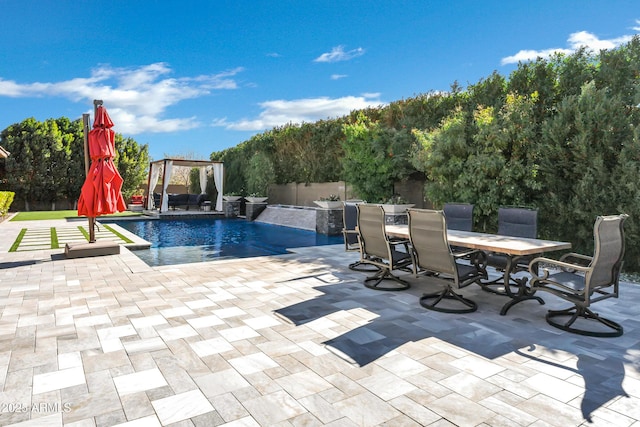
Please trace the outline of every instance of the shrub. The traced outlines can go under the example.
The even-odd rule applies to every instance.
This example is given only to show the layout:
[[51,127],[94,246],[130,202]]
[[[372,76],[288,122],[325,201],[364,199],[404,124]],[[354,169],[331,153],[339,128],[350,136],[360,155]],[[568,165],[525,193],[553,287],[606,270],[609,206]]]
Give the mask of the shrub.
[[275,170],[272,162],[268,155],[262,152],[257,152],[250,158],[247,174],[247,187],[249,193],[257,196],[267,196],[269,185],[275,181]]
[[14,199],[15,194],[14,192],[4,191],[0,191],[0,216],[4,217],[7,214]]

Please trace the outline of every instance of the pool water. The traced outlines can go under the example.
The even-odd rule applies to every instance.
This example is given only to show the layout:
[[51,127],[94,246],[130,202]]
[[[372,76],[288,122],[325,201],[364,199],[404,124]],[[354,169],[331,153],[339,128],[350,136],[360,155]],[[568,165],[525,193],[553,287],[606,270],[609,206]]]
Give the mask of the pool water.
[[116,224],[151,243],[151,248],[146,250],[137,250],[133,252],[149,265],[154,266],[180,264],[215,260],[285,254],[289,248],[339,244],[343,243],[343,236],[330,236],[319,234],[313,231],[236,219],[173,219],[169,220],[134,220],[112,221]]

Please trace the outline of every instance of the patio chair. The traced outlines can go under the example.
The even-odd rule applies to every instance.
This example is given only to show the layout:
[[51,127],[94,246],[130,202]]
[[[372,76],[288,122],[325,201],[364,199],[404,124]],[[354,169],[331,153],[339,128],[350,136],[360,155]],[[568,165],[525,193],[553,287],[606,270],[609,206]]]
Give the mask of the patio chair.
[[[474,205],[466,203],[446,203],[443,208],[444,213],[448,230],[473,231],[473,215]],[[467,248],[453,246],[451,247],[453,254],[457,257],[468,258],[469,254],[476,252]]]
[[[441,312],[452,313],[469,313],[477,310],[477,304],[454,291],[476,282],[485,276],[484,269],[474,264],[464,264],[457,262],[448,243],[447,234],[446,218],[443,211],[420,209],[408,209],[408,217],[410,241],[413,249],[414,263],[414,271],[417,277],[421,272],[432,275],[431,279],[442,282],[445,286],[439,292],[431,293],[425,293],[420,299],[420,304],[425,308]],[[453,300],[454,304],[449,303],[445,300]]]
[[[587,256],[574,253],[569,253],[562,256],[559,261],[543,257],[534,258],[529,265],[532,277],[531,284],[534,290],[549,292],[573,304],[570,308],[563,310],[549,310],[546,316],[547,323],[555,327],[575,334],[600,337],[617,337],[623,335],[623,327],[618,323],[601,317],[589,308],[593,303],[612,297],[617,298],[619,293],[619,279],[625,248],[623,224],[628,215],[597,216],[594,226],[594,256]],[[538,273],[538,264],[542,264],[543,274]],[[553,267],[559,272],[550,272]],[[579,326],[573,326],[578,321]]]
[[[412,258],[407,239],[398,239],[390,240],[385,231],[385,216],[383,208],[378,205],[357,204],[357,218],[358,236],[360,244],[361,263],[375,266],[380,269],[376,274],[365,279],[365,286],[372,289],[388,291],[398,291],[410,288],[409,283],[395,275],[391,272],[401,269],[407,271],[411,271]],[[399,245],[404,247],[404,251],[398,250]],[[395,282],[389,285],[389,281]]]
[[[345,246],[345,251],[360,251],[360,243],[358,237],[357,224],[358,214],[357,205],[365,202],[361,200],[349,200],[344,202],[343,217],[343,223],[344,227],[342,232],[343,234]],[[380,269],[375,265],[363,263],[361,260],[359,260],[348,265],[349,269],[356,271],[369,272],[377,271]]]
[[[498,235],[527,238],[537,238],[537,209],[514,207],[500,207],[498,213]],[[520,256],[510,257],[505,254],[490,252],[485,254],[485,258],[486,266],[492,267],[497,270],[503,272],[509,267],[512,273],[516,273],[522,271],[528,271],[529,264],[533,257],[531,256]],[[510,283],[504,283],[504,277],[502,276],[494,280],[487,282],[480,282],[483,290],[501,295],[510,295],[510,293],[506,288]]]
[[465,231],[473,231],[473,215],[474,205],[465,203],[446,203],[443,208],[443,211],[446,218],[447,229]]

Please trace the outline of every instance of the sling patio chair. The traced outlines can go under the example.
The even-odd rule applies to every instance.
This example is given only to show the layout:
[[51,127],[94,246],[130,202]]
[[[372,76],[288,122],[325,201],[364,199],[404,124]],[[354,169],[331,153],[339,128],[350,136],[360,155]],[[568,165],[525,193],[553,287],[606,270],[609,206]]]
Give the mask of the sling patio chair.
[[[403,270],[411,272],[412,257],[407,239],[390,240],[385,230],[385,214],[382,206],[377,205],[357,204],[357,210],[358,214],[357,225],[359,236],[361,258],[360,263],[376,266],[379,270],[376,274],[365,279],[365,286],[372,289],[388,291],[396,291],[408,289],[411,284],[392,273],[395,270]],[[399,250],[398,246],[402,246],[404,250]]]
[[[625,248],[623,223],[629,215],[598,216],[594,225],[594,256],[587,256],[575,253],[569,253],[562,256],[559,261],[543,257],[534,258],[530,263],[531,285],[535,291],[547,291],[573,304],[570,308],[562,310],[549,310],[546,316],[547,323],[555,327],[575,334],[600,337],[617,337],[623,335],[623,327],[618,323],[601,317],[590,309],[591,304],[609,298],[619,298],[619,280]],[[539,264],[542,264],[542,274],[538,273]],[[551,273],[551,268],[559,271]]]
[[466,203],[445,203],[443,209],[443,211],[446,218],[447,228],[452,230],[469,231],[473,231],[473,215],[474,205]]
[[447,234],[446,218],[443,211],[420,209],[408,209],[409,234],[414,258],[414,272],[417,276],[421,273],[425,273],[433,280],[441,282],[445,285],[441,291],[433,293],[425,293],[420,299],[420,304],[425,308],[441,312],[452,313],[469,313],[477,310],[477,304],[454,291],[477,282],[486,275],[482,266],[457,262],[448,243]]
[[[466,203],[447,203],[443,205],[443,210],[446,220],[447,228],[448,230],[473,231],[473,215],[474,205]],[[478,252],[467,248],[452,246],[451,248],[454,256],[461,258],[468,258],[471,254]]]
[[[358,236],[357,224],[358,214],[357,205],[365,202],[361,200],[348,200],[344,202],[343,217],[343,234],[345,246],[345,251],[360,251],[360,242]],[[375,265],[364,263],[360,260],[359,260],[348,265],[349,269],[356,271],[367,272],[379,271],[379,267]]]
[[[498,213],[498,235],[537,239],[537,209],[514,207],[500,207]],[[485,254],[485,261],[486,265],[502,272],[509,268],[512,273],[523,271],[528,271],[529,264],[533,257],[529,256],[522,256],[510,257],[504,254],[490,252]],[[505,288],[511,284],[504,282],[504,275],[491,281],[481,281],[480,284],[483,290],[501,295],[511,295]]]

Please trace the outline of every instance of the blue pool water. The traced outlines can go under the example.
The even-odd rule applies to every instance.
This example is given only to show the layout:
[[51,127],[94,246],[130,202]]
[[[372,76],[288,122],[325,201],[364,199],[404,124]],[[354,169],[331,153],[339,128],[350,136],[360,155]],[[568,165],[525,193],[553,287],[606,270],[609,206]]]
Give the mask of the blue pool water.
[[236,258],[283,254],[287,253],[287,248],[314,246],[344,243],[341,236],[328,236],[301,229],[247,221],[240,219],[172,219],[170,220],[138,220],[112,221],[123,228],[137,235],[151,243],[151,248],[147,250],[138,250],[134,253],[151,266],[167,265]]

